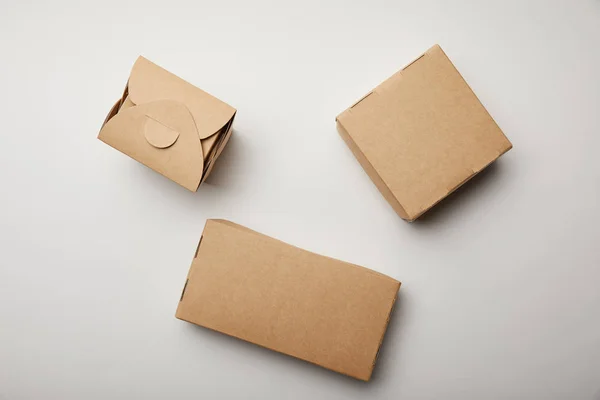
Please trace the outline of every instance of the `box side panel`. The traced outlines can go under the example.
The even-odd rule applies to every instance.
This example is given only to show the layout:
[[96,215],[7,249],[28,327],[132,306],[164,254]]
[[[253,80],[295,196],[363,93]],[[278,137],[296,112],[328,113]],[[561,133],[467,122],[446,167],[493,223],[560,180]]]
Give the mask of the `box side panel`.
[[207,163],[205,166],[201,183],[205,181],[211,173],[218,158],[220,156],[228,142],[233,132],[233,123],[235,115],[218,135],[218,140],[213,149],[211,153]]
[[369,161],[340,122],[341,121],[336,122],[338,132],[347,145],[351,150],[355,157],[383,196],[388,202],[399,216],[404,219],[410,220],[411,218],[404,209],[397,199]]

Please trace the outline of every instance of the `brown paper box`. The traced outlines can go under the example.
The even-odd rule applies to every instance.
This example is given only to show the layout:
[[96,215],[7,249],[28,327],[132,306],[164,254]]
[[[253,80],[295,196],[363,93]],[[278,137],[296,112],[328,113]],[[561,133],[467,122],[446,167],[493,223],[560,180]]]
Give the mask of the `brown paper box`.
[[232,132],[232,125],[236,110],[230,106],[156,65],[143,57],[139,57],[132,69],[127,85],[121,98],[110,111],[97,138],[192,191],[196,191],[200,183],[206,179]]
[[205,227],[184,287],[176,314],[178,318],[274,350],[362,380],[369,381],[400,285],[396,280],[374,271],[303,250],[225,220],[208,220]]
[[495,160],[513,147],[440,47],[436,45],[342,113],[336,118],[338,131],[381,193],[403,219],[414,220]]

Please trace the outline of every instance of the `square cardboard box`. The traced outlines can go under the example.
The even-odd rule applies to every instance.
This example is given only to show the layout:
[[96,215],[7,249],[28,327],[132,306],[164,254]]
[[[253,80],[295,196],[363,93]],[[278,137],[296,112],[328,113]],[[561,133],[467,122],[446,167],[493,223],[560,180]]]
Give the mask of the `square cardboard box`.
[[123,94],[110,111],[101,129],[98,138],[109,145],[192,191],[196,191],[200,185],[207,177],[231,135],[233,122],[236,112],[234,108],[140,56],[135,63]]
[[413,221],[503,154],[513,147],[441,48],[436,45],[376,88],[336,118],[338,131],[379,190],[401,218]]

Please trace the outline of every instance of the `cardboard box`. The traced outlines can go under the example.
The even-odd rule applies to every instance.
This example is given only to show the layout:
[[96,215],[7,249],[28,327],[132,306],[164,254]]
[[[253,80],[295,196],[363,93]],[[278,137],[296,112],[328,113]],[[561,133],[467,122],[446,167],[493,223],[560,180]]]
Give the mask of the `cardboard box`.
[[287,244],[228,221],[220,220],[208,220],[191,266],[176,313],[177,318],[271,349],[365,381],[370,378],[400,285],[398,281],[375,271],[312,253]]
[[214,164],[230,137],[236,110],[225,103],[156,65],[143,57],[139,57],[133,67],[123,94],[110,111],[101,129],[98,138],[118,150],[192,191],[196,191],[212,170]]
[[376,88],[336,118],[338,131],[376,186],[401,218],[413,221],[511,148],[511,144],[440,47],[436,45]]

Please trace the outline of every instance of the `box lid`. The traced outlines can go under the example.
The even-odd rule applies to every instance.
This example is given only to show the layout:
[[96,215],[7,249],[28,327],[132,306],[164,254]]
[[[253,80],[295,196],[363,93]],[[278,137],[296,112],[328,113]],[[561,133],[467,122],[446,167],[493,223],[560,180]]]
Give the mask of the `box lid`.
[[436,45],[379,86],[337,117],[338,130],[366,171],[388,201],[402,218],[409,220],[415,219],[496,159],[511,148],[511,144],[440,47]]
[[139,57],[133,67],[123,97],[110,112],[98,136],[103,141],[192,191],[196,191],[202,179],[210,172],[208,164],[213,162],[220,153],[217,146],[224,143],[222,139],[230,134],[231,126],[236,110],[225,103],[158,66],[143,57]]
[[206,225],[186,282],[176,314],[178,318],[284,353],[359,379],[369,380],[376,358],[400,284],[396,280],[377,272],[300,249],[228,221],[220,220],[208,220]]

